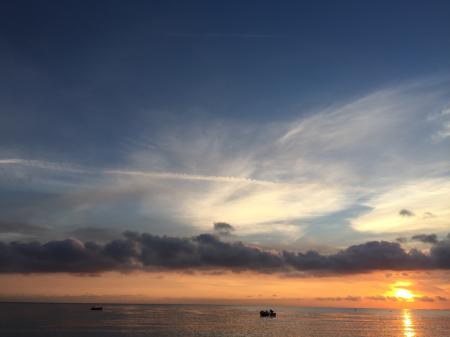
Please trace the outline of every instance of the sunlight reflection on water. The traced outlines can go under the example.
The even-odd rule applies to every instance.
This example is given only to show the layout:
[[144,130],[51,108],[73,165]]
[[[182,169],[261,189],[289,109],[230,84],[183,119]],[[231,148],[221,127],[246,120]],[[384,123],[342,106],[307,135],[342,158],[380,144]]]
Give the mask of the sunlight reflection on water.
[[403,323],[404,333],[404,337],[414,337],[415,335],[414,327],[410,312],[408,309],[404,309],[403,312]]

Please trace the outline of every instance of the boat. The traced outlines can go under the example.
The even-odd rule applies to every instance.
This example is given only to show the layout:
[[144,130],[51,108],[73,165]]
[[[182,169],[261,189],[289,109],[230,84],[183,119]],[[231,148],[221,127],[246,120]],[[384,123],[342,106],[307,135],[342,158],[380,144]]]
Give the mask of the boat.
[[276,318],[276,312],[275,312],[271,309],[269,310],[261,310],[260,313],[260,317],[265,317]]
[[102,306],[93,306],[89,309],[92,310],[100,311],[104,309],[103,308]]

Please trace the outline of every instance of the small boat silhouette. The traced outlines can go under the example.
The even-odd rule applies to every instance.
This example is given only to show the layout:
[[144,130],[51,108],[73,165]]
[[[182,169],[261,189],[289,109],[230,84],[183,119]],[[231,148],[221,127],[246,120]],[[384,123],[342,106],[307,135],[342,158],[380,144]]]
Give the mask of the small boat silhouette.
[[260,313],[260,317],[268,317],[275,318],[277,314],[271,309],[269,310],[261,310]]
[[93,306],[89,309],[91,310],[95,310],[99,311],[103,310],[103,307],[101,306]]

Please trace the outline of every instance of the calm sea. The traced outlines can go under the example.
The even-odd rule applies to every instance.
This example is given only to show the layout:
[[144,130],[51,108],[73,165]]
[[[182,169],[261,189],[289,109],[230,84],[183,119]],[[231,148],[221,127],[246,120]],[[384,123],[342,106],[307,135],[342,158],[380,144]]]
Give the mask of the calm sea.
[[276,319],[259,318],[260,307],[199,305],[105,305],[102,311],[91,311],[88,304],[48,304],[0,303],[0,337],[19,336],[47,337],[132,336],[181,336],[185,337],[196,336],[256,336],[287,337],[295,336],[302,337],[347,337],[364,336],[379,337],[383,336],[408,337],[450,337],[450,311],[352,309],[276,307],[278,315]]

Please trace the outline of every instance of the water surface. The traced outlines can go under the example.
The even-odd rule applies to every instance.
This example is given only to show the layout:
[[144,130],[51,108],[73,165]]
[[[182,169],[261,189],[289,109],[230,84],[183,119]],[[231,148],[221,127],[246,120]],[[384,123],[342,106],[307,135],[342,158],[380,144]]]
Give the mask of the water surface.
[[333,308],[308,308],[280,307],[274,308],[278,314],[277,319],[259,318],[260,307],[240,306],[188,305],[104,305],[104,311],[91,311],[88,304],[39,304],[17,303],[0,303],[0,336],[5,337],[56,337],[95,337],[106,336],[117,337],[121,336],[202,337],[210,336],[225,337],[252,336],[265,337],[382,337],[450,337],[450,311],[355,309]]

